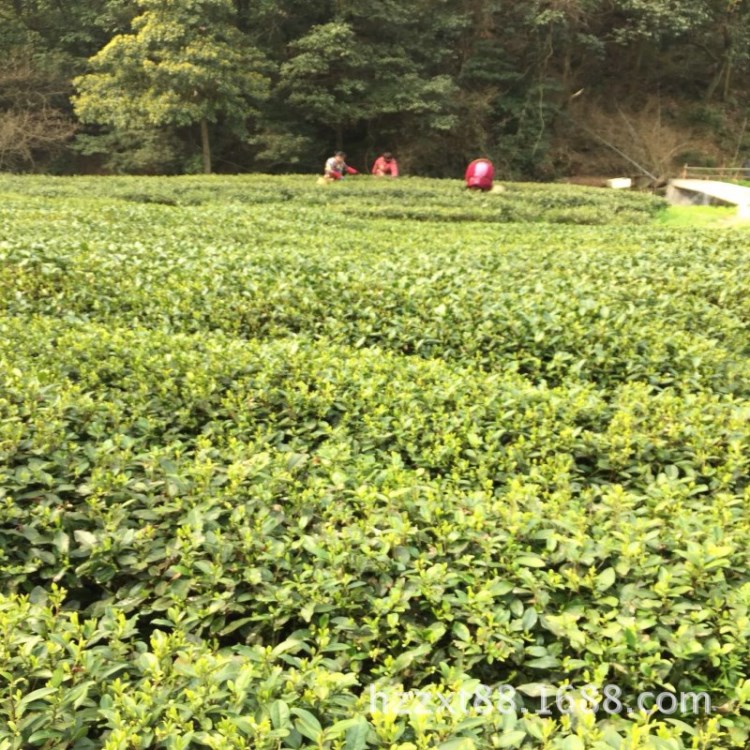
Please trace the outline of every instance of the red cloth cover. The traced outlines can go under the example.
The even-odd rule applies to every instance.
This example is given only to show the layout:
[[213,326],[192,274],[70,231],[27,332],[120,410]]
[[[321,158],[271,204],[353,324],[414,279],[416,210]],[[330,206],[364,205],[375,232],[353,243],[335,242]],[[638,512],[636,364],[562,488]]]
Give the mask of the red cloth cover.
[[494,168],[490,160],[482,158],[472,161],[466,169],[465,179],[467,187],[475,187],[484,190],[488,190],[492,188],[494,173]]

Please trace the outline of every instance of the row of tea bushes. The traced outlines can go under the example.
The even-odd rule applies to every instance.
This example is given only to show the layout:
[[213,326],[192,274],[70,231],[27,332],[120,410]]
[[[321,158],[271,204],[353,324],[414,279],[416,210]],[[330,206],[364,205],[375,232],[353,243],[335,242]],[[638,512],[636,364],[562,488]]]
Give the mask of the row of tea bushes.
[[[665,208],[665,201],[654,196],[561,185],[554,187],[531,184],[508,184],[502,193],[483,194],[467,191],[459,181],[406,178],[395,181],[374,179],[368,176],[357,177],[321,189],[314,177],[290,176],[202,177],[144,179],[133,177],[109,178],[106,196],[123,202],[161,205],[169,207],[193,207],[207,204],[284,205],[296,211],[308,207],[327,212],[339,222],[349,217],[415,219],[430,221],[537,222],[602,225],[647,222]],[[101,179],[80,177],[72,179],[22,178],[0,175],[0,193],[12,198],[20,192],[26,197],[78,199],[82,197],[102,198]]]
[[[669,685],[673,690],[706,690],[721,706],[742,699],[750,631],[746,432],[750,409],[730,397],[706,393],[686,396],[633,383],[608,394],[591,386],[537,387],[516,373],[493,374],[445,363],[294,341],[248,344],[217,336],[191,336],[58,323],[41,318],[23,327],[14,318],[4,321],[3,478],[4,516],[2,576],[11,589],[37,598],[56,584],[67,588],[66,606],[100,618],[114,609],[139,620],[141,637],[160,629],[231,655],[246,644],[272,648],[291,638],[306,653],[331,652],[351,700],[361,700],[367,685],[417,687],[471,679],[520,685],[617,681],[631,695]],[[348,707],[318,720],[351,718]],[[27,689],[47,689],[43,680],[27,682]],[[443,664],[452,665],[451,680],[443,681]]]
[[155,206],[122,207],[113,201],[41,204],[37,197],[23,209],[5,208],[15,225],[0,246],[0,301],[9,312],[185,332],[218,331],[247,339],[297,336],[361,347],[378,346],[394,352],[474,363],[485,370],[513,369],[536,381],[557,384],[571,378],[606,385],[638,380],[658,387],[701,388],[743,395],[749,308],[744,234],[725,232],[717,243],[710,231],[687,236],[682,232],[627,227],[578,229],[515,225],[482,228],[432,223],[353,220],[339,226],[314,208],[293,211],[285,205],[252,208],[215,204],[192,209]]

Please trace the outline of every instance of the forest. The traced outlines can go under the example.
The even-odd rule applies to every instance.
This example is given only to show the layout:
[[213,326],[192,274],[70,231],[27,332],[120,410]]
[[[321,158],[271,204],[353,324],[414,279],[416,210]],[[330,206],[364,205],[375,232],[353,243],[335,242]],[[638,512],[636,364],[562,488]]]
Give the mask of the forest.
[[749,150],[747,76],[750,66],[750,0],[76,0],[0,0],[0,170],[21,172],[158,174],[317,171],[333,149],[345,148],[353,165],[363,169],[383,149],[394,151],[405,173],[439,177],[458,176],[466,161],[481,155],[494,159],[500,175],[508,179],[545,180],[567,176],[646,171],[662,178],[686,163],[709,166],[743,163]]

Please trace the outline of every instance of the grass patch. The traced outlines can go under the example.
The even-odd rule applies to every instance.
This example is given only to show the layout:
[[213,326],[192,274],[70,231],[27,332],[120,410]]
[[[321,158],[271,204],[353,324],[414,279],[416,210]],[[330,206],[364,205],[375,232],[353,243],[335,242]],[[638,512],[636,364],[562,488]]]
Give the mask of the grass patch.
[[738,219],[736,206],[669,206],[657,216],[657,224],[665,226],[676,227],[720,227],[735,223]]

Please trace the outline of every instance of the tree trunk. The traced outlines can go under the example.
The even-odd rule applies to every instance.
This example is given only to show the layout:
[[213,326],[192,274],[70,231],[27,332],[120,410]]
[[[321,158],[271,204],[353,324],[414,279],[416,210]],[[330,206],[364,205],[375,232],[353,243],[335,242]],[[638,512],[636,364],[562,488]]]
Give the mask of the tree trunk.
[[211,173],[211,153],[209,135],[207,119],[203,118],[200,123],[203,164],[203,171],[206,175]]
[[[734,49],[734,38],[731,23],[731,18],[724,25],[723,29],[724,43],[725,75],[723,95],[723,101],[727,101],[729,97],[733,67]],[[730,4],[733,6],[737,6],[737,2]]]
[[[724,49],[721,59],[721,66],[709,85],[706,97],[707,102],[712,99],[718,89],[723,100],[725,101],[729,98],[733,68],[734,46],[734,41],[729,24],[725,24],[723,28]],[[720,90],[719,88],[723,81],[723,85]]]
[[572,69],[572,54],[571,45],[567,43],[563,59],[562,72],[562,90],[567,93],[571,87]]
[[234,4],[236,12],[237,25],[240,30],[247,33],[250,29],[250,0],[234,0]]
[[727,58],[723,95],[723,101],[726,102],[728,101],[731,90],[731,82],[733,65],[732,64],[732,59],[731,55]]
[[718,71],[714,76],[708,86],[705,97],[706,101],[709,102],[712,100],[715,93],[723,78],[726,74],[726,62],[723,61]]

